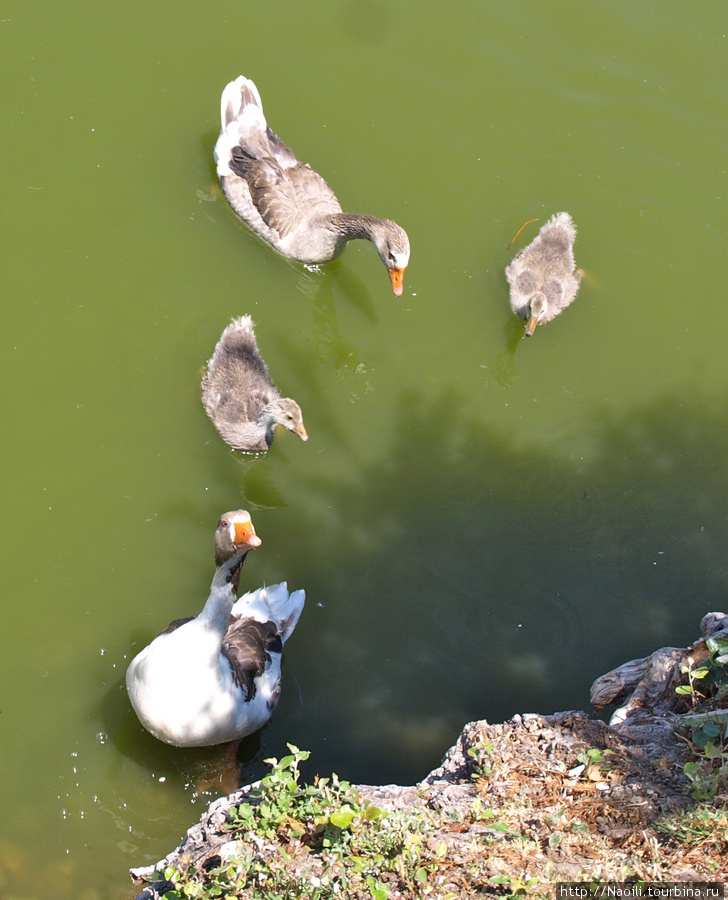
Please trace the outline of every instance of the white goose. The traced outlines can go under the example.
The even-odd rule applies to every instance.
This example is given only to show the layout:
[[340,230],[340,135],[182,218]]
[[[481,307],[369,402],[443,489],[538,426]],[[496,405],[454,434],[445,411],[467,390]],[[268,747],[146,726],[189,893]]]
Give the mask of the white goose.
[[553,216],[541,229],[537,237],[526,247],[520,251],[506,269],[506,276],[510,286],[510,300],[513,311],[527,321],[526,336],[531,336],[538,324],[548,322],[560,314],[574,299],[578,291],[581,277],[581,270],[575,271],[573,249],[576,233],[574,222],[568,213],[562,212]]
[[156,738],[179,747],[209,746],[239,739],[260,729],[271,717],[280,696],[282,647],[296,626],[306,598],[303,589],[289,594],[286,583],[262,588],[236,599],[240,574],[247,553],[261,544],[247,512],[240,510],[222,515],[215,531],[215,571],[209,596],[200,614],[190,619],[176,620],[133,659],[126,673],[127,690],[134,710],[144,727]]
[[299,161],[294,154],[267,125],[258,88],[251,80],[241,76],[224,88],[221,100],[221,133],[214,148],[217,170],[226,199],[242,220],[282,255],[308,265],[325,264],[341,253],[349,240],[361,238],[372,241],[389,274],[395,296],[403,293],[403,273],[409,262],[410,248],[407,233],[395,222],[370,216],[344,213],[335,193],[321,176],[306,164]]

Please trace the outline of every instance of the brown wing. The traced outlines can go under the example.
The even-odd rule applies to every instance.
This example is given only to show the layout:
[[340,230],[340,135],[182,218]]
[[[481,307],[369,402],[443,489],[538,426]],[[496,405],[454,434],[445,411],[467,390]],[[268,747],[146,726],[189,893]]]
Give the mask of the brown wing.
[[222,645],[222,653],[228,659],[235,682],[245,693],[247,701],[252,699],[256,692],[254,679],[264,673],[267,662],[270,662],[270,653],[275,652],[281,653],[283,648],[282,640],[275,624],[270,621],[262,623],[255,620],[232,617]]
[[324,179],[307,165],[295,159],[291,151],[279,140],[279,145],[290,154],[290,161],[281,159],[278,152],[275,158],[268,156],[256,157],[243,147],[237,146],[233,148],[229,165],[232,171],[247,182],[251,198],[263,221],[283,238],[296,228],[303,219],[311,215],[312,211],[338,213],[342,209],[333,191]]

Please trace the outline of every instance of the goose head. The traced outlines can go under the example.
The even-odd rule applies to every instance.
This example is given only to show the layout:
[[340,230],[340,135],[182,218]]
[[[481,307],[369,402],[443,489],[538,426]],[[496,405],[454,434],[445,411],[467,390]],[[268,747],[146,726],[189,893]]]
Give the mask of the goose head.
[[381,259],[388,271],[395,296],[400,296],[403,292],[403,282],[404,272],[409,262],[410,254],[410,245],[407,233],[396,223],[390,220],[378,220],[372,227],[371,239]]
[[261,418],[266,426],[266,439],[269,445],[272,441],[275,426],[279,425],[295,433],[305,442],[309,439],[303,422],[301,408],[292,398],[279,398],[265,406]]
[[528,314],[527,319],[526,336],[532,335],[539,321],[548,321],[556,316],[560,311],[561,303],[564,293],[563,285],[557,277],[552,277],[547,279],[543,286],[542,290],[534,291],[527,305]]
[[249,513],[243,509],[224,513],[220,518],[216,528],[214,541],[215,545],[215,562],[217,567],[233,567],[243,560],[248,551],[259,547],[262,542],[255,532]]
[[548,309],[548,301],[546,295],[540,291],[536,291],[530,299],[527,305],[528,314],[525,335],[531,337],[537,326],[539,321]]

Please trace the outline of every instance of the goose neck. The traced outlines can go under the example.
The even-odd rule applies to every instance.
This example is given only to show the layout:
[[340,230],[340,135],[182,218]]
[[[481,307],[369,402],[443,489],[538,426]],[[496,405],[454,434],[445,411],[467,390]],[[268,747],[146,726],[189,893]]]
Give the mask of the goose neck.
[[373,240],[373,234],[375,226],[380,220],[375,217],[364,215],[345,213],[340,213],[332,216],[331,219],[334,231],[345,239],[364,239]]
[[202,611],[198,617],[198,621],[212,630],[217,631],[223,636],[228,625],[232,608],[236,600],[240,575],[245,557],[236,556],[232,559],[224,562],[217,566],[212,581],[209,596]]

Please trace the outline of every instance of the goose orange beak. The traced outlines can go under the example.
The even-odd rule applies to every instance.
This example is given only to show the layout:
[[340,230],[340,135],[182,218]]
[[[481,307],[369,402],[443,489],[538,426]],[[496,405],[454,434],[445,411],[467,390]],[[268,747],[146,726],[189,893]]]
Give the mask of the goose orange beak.
[[400,296],[403,292],[403,286],[404,268],[389,268],[388,272],[392,285],[393,291],[396,296]]
[[308,441],[308,435],[303,423],[301,422],[294,430],[297,435],[304,441]]
[[534,316],[528,318],[525,335],[527,336],[531,336],[535,330],[537,326],[538,322],[538,318]]
[[234,527],[235,531],[234,546],[239,549],[246,546],[252,549],[260,546],[262,541],[256,534],[251,521],[249,520],[246,522],[235,522]]

